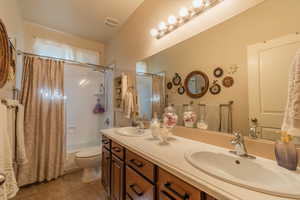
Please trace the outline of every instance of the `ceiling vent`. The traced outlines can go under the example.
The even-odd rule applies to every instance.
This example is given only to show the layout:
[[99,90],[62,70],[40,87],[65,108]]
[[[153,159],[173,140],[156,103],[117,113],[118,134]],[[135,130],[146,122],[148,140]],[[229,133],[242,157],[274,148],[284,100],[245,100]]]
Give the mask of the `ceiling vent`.
[[112,28],[114,28],[118,26],[119,26],[120,22],[116,19],[109,17],[108,16],[105,20],[104,24],[105,22],[105,26],[106,25]]

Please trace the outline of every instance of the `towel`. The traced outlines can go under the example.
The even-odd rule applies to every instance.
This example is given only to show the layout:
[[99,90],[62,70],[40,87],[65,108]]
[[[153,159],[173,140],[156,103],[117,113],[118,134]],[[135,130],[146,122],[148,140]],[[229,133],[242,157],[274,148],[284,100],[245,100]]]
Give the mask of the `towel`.
[[134,112],[134,99],[133,95],[131,91],[127,91],[127,92],[124,97],[123,106],[125,114],[125,116],[127,119],[131,119],[131,117]]
[[291,69],[289,77],[288,89],[288,93],[287,104],[283,120],[282,129],[284,131],[288,131],[290,135],[296,136],[300,136],[300,51],[298,51],[292,63]]
[[9,134],[12,147],[17,147],[12,149],[13,162],[14,160],[18,166],[26,164],[28,162],[26,154],[25,144],[24,137],[24,106],[20,104],[17,100],[6,99],[7,105],[10,106],[16,106],[17,108],[17,115],[14,109],[8,109],[8,132]]
[[1,186],[0,187],[0,200],[6,200],[11,198],[15,196],[19,189],[17,185],[13,167],[13,163],[11,149],[10,138],[8,134],[8,126],[7,128],[8,121],[7,112],[8,114],[7,107],[3,105],[0,105],[0,172],[5,174],[6,178],[6,179],[5,183]]

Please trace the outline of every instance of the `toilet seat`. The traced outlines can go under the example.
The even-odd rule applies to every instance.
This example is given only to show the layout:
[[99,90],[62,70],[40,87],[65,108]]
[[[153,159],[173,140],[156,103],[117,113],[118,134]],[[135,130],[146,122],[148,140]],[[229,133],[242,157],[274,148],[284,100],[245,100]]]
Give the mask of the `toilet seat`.
[[93,148],[85,149],[76,153],[76,157],[79,158],[87,158],[96,157],[101,155],[101,151],[100,147],[95,147]]

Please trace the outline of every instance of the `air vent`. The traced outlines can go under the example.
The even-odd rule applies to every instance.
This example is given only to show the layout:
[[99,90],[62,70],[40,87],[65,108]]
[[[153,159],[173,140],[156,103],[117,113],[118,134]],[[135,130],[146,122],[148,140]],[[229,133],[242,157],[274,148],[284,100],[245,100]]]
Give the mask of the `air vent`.
[[105,19],[105,23],[104,21],[105,25],[106,25],[113,28],[117,27],[120,23],[118,20],[110,17],[108,17]]

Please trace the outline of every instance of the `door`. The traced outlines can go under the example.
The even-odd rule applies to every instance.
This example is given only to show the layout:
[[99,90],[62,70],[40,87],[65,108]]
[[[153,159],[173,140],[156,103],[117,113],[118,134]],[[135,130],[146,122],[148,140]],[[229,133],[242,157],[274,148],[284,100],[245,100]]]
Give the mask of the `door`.
[[130,167],[126,166],[126,200],[154,200],[154,186],[144,178],[132,169]]
[[111,175],[111,196],[112,200],[123,200],[124,198],[124,162],[120,160],[116,157],[113,155],[112,154]]
[[108,196],[110,196],[110,188],[111,184],[110,183],[111,173],[110,168],[111,170],[111,155],[109,151],[103,147],[102,150],[102,180],[101,178],[102,184]]
[[292,62],[296,52],[300,50],[300,34],[293,34],[263,43],[252,45],[248,47],[248,78],[249,118],[250,124],[252,119],[257,119],[258,123],[258,126],[260,126],[262,138],[277,140],[279,137],[279,132],[281,128],[285,108],[287,100],[288,84],[288,78]]

